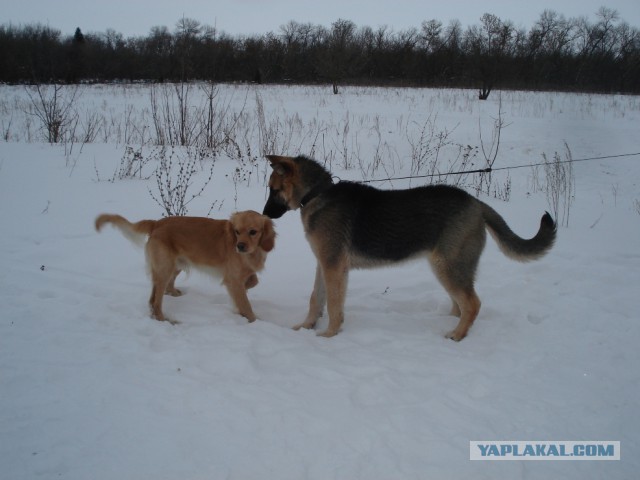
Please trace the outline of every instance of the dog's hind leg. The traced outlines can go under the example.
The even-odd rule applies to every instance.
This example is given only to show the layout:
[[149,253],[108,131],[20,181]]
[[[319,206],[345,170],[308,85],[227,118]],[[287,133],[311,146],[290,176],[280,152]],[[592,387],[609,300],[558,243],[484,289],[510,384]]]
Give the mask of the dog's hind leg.
[[152,282],[152,289],[149,301],[152,318],[161,321],[167,320],[163,314],[162,307],[163,297],[176,271],[175,261],[172,261],[170,256],[167,252],[165,246],[150,239],[147,244],[145,249]]
[[182,295],[181,291],[175,287],[175,281],[177,277],[180,273],[181,272],[178,268],[172,275],[165,290],[165,293],[171,296],[177,297]]
[[473,288],[472,289],[453,294],[454,300],[456,302],[461,313],[459,322],[455,329],[447,334],[446,337],[455,341],[459,341],[466,337],[468,332],[476,318],[479,312],[481,304],[480,300],[475,292]]
[[461,317],[455,329],[448,333],[446,337],[456,341],[462,340],[467,334],[479,312],[481,303],[474,289],[474,276],[478,258],[468,258],[460,260],[451,260],[435,252],[431,255],[430,260],[434,273],[449,295],[452,301],[451,315]]
[[461,315],[461,310],[457,302],[453,296],[450,296],[451,300],[452,306],[451,305],[450,315],[458,317],[462,316]]
[[162,321],[166,320],[162,311],[162,302],[164,293],[167,287],[167,277],[164,276],[156,270],[152,269],[151,273],[152,281],[152,289],[149,301],[151,312],[151,317],[157,320]]
[[348,279],[348,266],[345,259],[340,260],[334,265],[324,266],[323,269],[327,299],[327,307],[329,318],[329,327],[324,331],[317,335],[324,337],[331,337],[337,335],[341,327],[344,320],[344,308]]
[[314,328],[318,319],[322,316],[326,303],[326,293],[325,282],[319,262],[317,265],[313,291],[310,297],[309,304],[309,311],[305,321],[292,327],[294,330],[298,330],[302,328],[309,329]]

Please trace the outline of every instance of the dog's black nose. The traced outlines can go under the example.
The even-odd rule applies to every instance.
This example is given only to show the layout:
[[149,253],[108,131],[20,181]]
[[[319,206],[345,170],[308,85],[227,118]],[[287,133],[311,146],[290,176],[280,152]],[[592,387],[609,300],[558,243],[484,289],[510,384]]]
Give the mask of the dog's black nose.
[[238,251],[241,252],[246,252],[247,248],[247,246],[245,243],[241,242],[238,242],[236,246]]

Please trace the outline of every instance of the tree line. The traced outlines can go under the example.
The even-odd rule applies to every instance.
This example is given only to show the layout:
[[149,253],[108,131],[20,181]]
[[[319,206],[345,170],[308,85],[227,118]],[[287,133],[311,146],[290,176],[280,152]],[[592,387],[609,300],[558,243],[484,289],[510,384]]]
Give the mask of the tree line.
[[640,31],[622,20],[618,12],[607,7],[600,7],[593,22],[584,17],[570,18],[551,10],[545,10],[529,30],[489,13],[484,14],[476,24],[464,28],[457,19],[445,25],[438,20],[426,20],[418,27],[395,31],[388,27],[359,27],[349,20],[338,19],[329,27],[292,21],[280,27],[279,31],[253,36],[232,36],[188,17],[180,19],[172,32],[167,26],[153,27],[147,36],[127,38],[111,29],[103,33],[83,33],[80,28],[66,36],[54,28],[38,24],[20,26],[0,25],[0,81],[8,83],[62,83],[128,81],[178,81],[205,80],[214,82],[305,83],[357,84],[467,87],[478,88],[486,97],[493,88],[534,89],[640,93]]

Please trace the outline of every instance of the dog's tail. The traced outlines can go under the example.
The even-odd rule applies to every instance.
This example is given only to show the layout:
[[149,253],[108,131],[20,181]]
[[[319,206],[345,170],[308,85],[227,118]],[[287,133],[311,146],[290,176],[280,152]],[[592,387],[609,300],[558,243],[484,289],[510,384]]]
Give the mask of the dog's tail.
[[497,243],[501,251],[509,258],[522,262],[532,261],[541,257],[547,253],[552,247],[556,239],[557,227],[555,222],[547,211],[541,218],[539,230],[533,238],[529,239],[524,239],[515,234],[500,215],[491,207],[483,203],[482,208],[483,217],[490,233]]
[[154,220],[144,220],[134,223],[129,222],[128,220],[121,216],[116,214],[100,214],[95,221],[95,229],[99,232],[105,224],[109,223],[120,230],[124,236],[135,244],[141,246],[143,245],[148,235],[150,235],[154,228],[157,222]]

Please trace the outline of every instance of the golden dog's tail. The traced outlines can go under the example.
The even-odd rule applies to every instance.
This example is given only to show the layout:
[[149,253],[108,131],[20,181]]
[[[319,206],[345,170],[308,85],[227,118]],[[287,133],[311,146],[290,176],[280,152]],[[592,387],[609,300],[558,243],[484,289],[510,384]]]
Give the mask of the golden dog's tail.
[[501,251],[509,258],[522,262],[532,261],[541,257],[547,253],[552,247],[556,239],[557,227],[555,222],[547,211],[541,218],[539,230],[533,238],[529,239],[524,239],[515,234],[500,215],[491,207],[483,203],[482,208],[483,217],[490,233],[497,243]]
[[155,220],[144,220],[134,223],[129,222],[128,220],[121,216],[116,214],[100,214],[95,221],[95,227],[98,232],[100,232],[103,226],[108,223],[119,229],[125,237],[137,245],[143,245],[148,235],[150,235],[157,223]]

